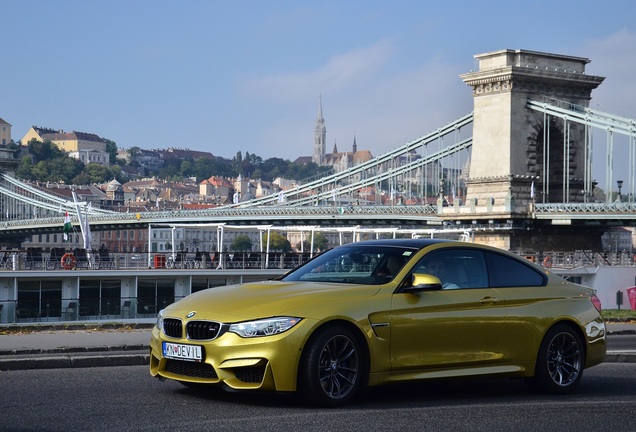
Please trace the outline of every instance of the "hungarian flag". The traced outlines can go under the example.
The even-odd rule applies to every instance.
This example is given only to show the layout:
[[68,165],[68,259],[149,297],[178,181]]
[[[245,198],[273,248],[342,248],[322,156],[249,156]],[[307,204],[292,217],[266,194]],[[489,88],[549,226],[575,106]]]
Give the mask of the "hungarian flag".
[[70,233],[72,230],[72,226],[70,218],[68,211],[66,211],[65,216],[63,230],[63,238],[64,242],[68,242],[70,239]]

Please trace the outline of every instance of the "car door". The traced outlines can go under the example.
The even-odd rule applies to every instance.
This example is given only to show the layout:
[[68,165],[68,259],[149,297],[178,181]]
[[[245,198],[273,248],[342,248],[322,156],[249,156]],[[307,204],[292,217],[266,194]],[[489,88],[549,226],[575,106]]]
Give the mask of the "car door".
[[488,287],[487,269],[484,252],[469,248],[448,248],[427,253],[415,266],[405,281],[407,285],[413,272],[431,274],[427,267],[434,259],[444,261],[453,267],[447,277],[454,289],[427,290],[411,293],[398,290],[393,294],[391,318],[391,367],[394,371],[415,369],[473,367],[494,363],[500,358],[501,328],[505,325],[506,311],[500,300],[498,291]]
[[503,359],[514,363],[531,362],[535,360],[546,326],[554,316],[558,316],[561,312],[564,302],[558,298],[553,289],[547,286],[547,276],[533,266],[521,259],[494,252],[485,252],[489,270],[489,284],[501,293],[500,299],[506,307],[506,325],[501,330]]

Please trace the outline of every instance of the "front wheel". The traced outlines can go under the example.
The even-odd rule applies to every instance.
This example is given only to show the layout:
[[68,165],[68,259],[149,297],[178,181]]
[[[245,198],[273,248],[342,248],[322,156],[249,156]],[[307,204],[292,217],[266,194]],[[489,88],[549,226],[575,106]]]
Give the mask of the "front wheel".
[[566,325],[557,325],[548,331],[540,347],[534,377],[528,379],[528,383],[534,388],[545,393],[558,394],[566,394],[572,392],[578,385],[582,377],[585,361],[585,355],[584,344],[578,332]]
[[363,379],[363,358],[360,344],[351,330],[341,326],[332,326],[320,330],[308,343],[301,361],[299,371],[298,390],[306,401],[314,404],[326,406],[338,406],[346,404],[353,398]]

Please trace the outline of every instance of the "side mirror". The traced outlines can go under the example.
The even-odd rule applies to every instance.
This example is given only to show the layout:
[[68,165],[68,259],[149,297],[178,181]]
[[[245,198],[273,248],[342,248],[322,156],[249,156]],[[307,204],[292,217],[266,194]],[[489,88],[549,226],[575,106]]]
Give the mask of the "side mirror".
[[437,290],[442,290],[442,284],[439,278],[429,274],[414,273],[412,276],[412,282],[411,286],[405,287],[404,291],[407,292],[430,291]]

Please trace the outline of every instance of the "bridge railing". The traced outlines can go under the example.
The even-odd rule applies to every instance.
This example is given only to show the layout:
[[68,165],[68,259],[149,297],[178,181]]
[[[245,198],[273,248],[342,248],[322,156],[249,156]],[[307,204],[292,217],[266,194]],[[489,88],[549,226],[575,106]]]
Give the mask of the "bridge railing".
[[522,256],[531,261],[541,265],[547,268],[568,269],[587,267],[618,266],[636,266],[634,251],[622,251],[596,252],[588,250],[577,250],[575,251],[555,251],[535,252],[517,253]]
[[[290,252],[284,253],[279,251],[261,252],[242,252],[202,253],[186,252],[140,253],[112,253],[105,255],[96,250],[84,257],[73,255],[75,259],[72,266],[65,265],[61,257],[65,255],[56,255],[55,251],[45,252],[34,250],[15,250],[13,251],[0,251],[0,271],[22,271],[91,270],[160,269],[190,270],[190,269],[239,270],[292,269],[310,260],[314,254],[307,252]],[[565,268],[615,266],[636,266],[636,253],[626,250],[618,251],[596,252],[589,250],[577,250],[575,251],[547,251],[515,252],[520,256],[548,268]]]
[[629,214],[633,215],[636,211],[636,202],[613,202],[609,203],[562,203],[534,204],[534,214],[539,215],[571,214]]
[[26,250],[0,251],[0,271],[20,271],[101,270],[143,269],[203,269],[228,270],[291,269],[308,261],[311,257],[310,253],[289,252],[285,253],[272,251],[268,253],[252,252],[196,253],[191,252],[137,253],[113,253],[105,254],[95,250],[89,253],[65,252],[59,253],[55,251],[43,252],[37,248],[30,248]]

